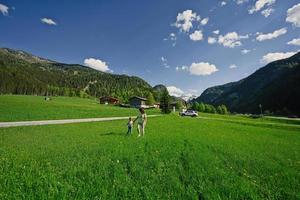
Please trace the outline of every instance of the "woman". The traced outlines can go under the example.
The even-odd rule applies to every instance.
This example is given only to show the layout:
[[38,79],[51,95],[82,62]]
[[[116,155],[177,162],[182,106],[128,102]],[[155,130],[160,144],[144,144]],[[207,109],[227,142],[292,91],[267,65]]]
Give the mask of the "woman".
[[134,121],[134,122],[137,121],[138,123],[138,133],[139,133],[138,137],[143,136],[144,136],[144,132],[147,120],[147,116],[143,108],[139,108],[140,113],[138,115]]

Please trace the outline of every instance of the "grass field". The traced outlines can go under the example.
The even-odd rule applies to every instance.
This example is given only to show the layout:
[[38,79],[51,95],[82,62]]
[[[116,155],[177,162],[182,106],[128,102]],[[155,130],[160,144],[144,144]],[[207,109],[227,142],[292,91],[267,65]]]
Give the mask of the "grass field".
[[191,118],[184,118],[174,115],[168,115],[149,119],[145,138],[137,138],[136,130],[132,136],[126,137],[126,121],[121,121],[28,127],[0,128],[0,199],[153,199],[300,199],[300,126],[276,122],[276,126],[268,124],[264,125],[261,121],[239,117],[226,116],[223,120],[215,120],[211,117],[222,118],[222,116],[205,116],[211,119]]
[[[43,96],[38,96],[12,95],[0,95],[0,121],[22,121],[56,119],[70,119],[85,118],[108,117],[129,116],[136,115],[137,111],[136,109],[131,109],[114,106],[99,104],[99,101],[89,99],[85,99],[73,97],[53,97],[51,101],[45,101]],[[148,114],[156,114],[160,112],[159,110],[155,109],[148,110]]]

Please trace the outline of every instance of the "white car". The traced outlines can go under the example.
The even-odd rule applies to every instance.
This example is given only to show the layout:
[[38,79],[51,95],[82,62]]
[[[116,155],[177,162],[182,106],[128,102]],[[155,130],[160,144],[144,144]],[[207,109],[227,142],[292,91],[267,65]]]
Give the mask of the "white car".
[[182,116],[186,116],[197,117],[198,116],[198,112],[193,110],[186,110],[188,111],[184,111],[179,113],[181,117]]

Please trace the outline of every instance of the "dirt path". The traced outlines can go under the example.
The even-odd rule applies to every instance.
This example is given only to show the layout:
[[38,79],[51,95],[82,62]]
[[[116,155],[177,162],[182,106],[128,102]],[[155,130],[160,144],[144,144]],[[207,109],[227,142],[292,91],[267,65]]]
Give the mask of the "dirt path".
[[[86,122],[94,122],[107,121],[120,120],[124,120],[129,118],[129,116],[127,117],[112,117],[98,118],[94,118],[76,119],[72,119],[54,120],[50,120],[32,121],[28,121],[10,122],[0,122],[0,128],[12,127],[25,126],[37,126],[42,125],[61,124],[79,123]],[[161,115],[148,115],[148,117],[156,117]]]

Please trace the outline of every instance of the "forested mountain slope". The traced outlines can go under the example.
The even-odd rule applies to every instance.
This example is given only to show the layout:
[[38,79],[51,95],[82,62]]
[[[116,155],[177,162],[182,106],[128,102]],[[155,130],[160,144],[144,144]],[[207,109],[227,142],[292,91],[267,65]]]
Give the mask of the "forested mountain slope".
[[289,58],[273,62],[258,70],[254,73],[246,78],[239,81],[206,89],[195,101],[218,105],[225,104],[231,112],[248,113],[260,113],[259,104],[262,104],[263,110],[278,114],[282,114],[286,115],[295,114],[300,116],[300,53],[298,53]]
[[6,48],[0,48],[0,94],[13,94],[48,95],[81,96],[89,95],[98,97],[101,96],[108,95],[116,97],[125,102],[132,96],[145,96],[150,92],[152,92],[152,88],[147,82],[140,78],[132,76],[111,74],[98,71],[81,65],[60,63],[32,55],[23,51],[18,51]]

